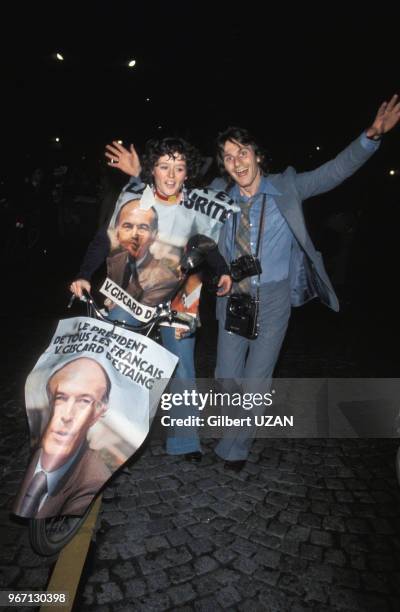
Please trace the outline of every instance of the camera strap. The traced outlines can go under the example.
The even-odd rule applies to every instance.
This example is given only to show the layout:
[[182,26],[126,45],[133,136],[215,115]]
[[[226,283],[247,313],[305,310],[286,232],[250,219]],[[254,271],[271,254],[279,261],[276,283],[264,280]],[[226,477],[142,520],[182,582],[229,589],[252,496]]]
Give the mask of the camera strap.
[[[257,257],[259,256],[260,248],[260,244],[262,250],[261,239],[261,238],[263,234],[264,223],[265,217],[266,195],[267,194],[263,194],[262,209],[261,207],[260,219],[258,235],[257,240],[256,252],[255,256]],[[259,277],[260,279],[260,274]]]
[[[238,293],[234,293],[229,296],[227,306],[227,311],[225,323],[225,328],[228,332],[236,334],[252,340],[256,339],[258,335],[259,296],[260,290],[260,271],[259,273],[255,298],[249,291]],[[262,248],[262,239],[264,228],[266,200],[266,195],[262,193],[262,203],[258,231],[256,251],[255,255],[248,254],[257,260]],[[231,246],[235,248],[237,224],[237,219],[235,214],[232,225],[233,233]],[[241,282],[239,280],[239,288]]]
[[[257,259],[262,251],[262,244],[261,239],[263,235],[264,227],[265,216],[266,198],[266,194],[263,194],[262,208],[261,208],[259,228],[257,240],[256,253],[256,257]],[[258,281],[256,294],[257,304],[259,301],[259,296],[260,278],[260,274],[258,274]]]

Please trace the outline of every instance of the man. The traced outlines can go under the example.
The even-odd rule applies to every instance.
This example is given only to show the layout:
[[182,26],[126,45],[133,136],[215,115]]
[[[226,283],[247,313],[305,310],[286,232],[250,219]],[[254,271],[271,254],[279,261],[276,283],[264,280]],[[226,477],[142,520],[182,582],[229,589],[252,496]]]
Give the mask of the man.
[[82,514],[85,510],[99,489],[112,474],[98,456],[97,452],[90,449],[87,443],[87,432],[105,413],[108,407],[111,383],[106,371],[93,359],[82,357],[69,362],[52,374],[47,383],[47,391],[51,413],[51,417],[41,440],[41,446],[34,454],[14,507],[14,513],[29,518],[43,518],[61,514]]
[[107,268],[109,278],[118,284],[137,300],[148,306],[155,306],[169,297],[177,285],[177,276],[165,265],[161,261],[154,258],[149,250],[157,236],[158,222],[156,210],[152,207],[145,209],[140,208],[140,200],[129,200],[121,209],[116,219],[115,230],[109,230],[112,248],[115,244],[124,250],[107,259]]
[[[246,293],[259,298],[258,335],[256,339],[248,339],[225,329],[226,319],[227,297],[217,302],[217,315],[219,326],[216,379],[253,379],[253,384],[247,383],[248,391],[254,391],[259,381],[264,381],[264,390],[268,391],[267,385],[271,378],[287,328],[292,306],[299,306],[316,296],[336,312],[339,308],[338,300],[324,268],[321,256],[315,249],[305,226],[301,204],[305,199],[333,189],[358,170],[378,148],[381,137],[398,123],[400,116],[400,105],[397,94],[390,101],[381,105],[373,123],[362,135],[333,160],[312,171],[298,174],[292,167],[280,174],[267,175],[265,169],[265,154],[258,144],[247,131],[239,128],[230,128],[218,136],[217,160],[228,180],[228,192],[241,207],[240,217],[235,215],[228,220],[221,233],[219,247],[223,256],[231,261],[249,254],[255,255],[259,228],[263,228],[260,243],[259,258],[263,272],[249,276],[233,285],[233,293]],[[227,430],[216,448],[217,454],[224,459],[227,469],[241,470],[244,465],[255,433],[255,427],[245,429],[236,428],[236,433]],[[262,220],[261,215],[263,199],[266,203]]]

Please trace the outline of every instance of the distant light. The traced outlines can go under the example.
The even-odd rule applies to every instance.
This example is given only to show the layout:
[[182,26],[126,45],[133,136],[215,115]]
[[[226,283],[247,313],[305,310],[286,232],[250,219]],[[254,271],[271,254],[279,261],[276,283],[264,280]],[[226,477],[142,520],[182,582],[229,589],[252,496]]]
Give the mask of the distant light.
[[136,64],[136,60],[133,59],[129,61],[128,64],[129,67],[134,67]]
[[396,171],[392,169],[389,171],[389,173],[392,177],[393,176],[396,174]]
[[58,137],[56,137],[55,140],[55,142],[60,142],[60,138]]
[[56,53],[56,58],[61,61],[64,61],[64,58],[62,54],[60,53]]
[[319,146],[317,146],[315,147],[317,151],[320,151],[321,147]]
[[162,127],[163,126],[159,125],[158,124],[157,129],[162,129]]
[[123,141],[122,140],[118,140],[117,143],[121,145],[123,144]]
[[150,98],[146,98],[146,102],[150,102]]

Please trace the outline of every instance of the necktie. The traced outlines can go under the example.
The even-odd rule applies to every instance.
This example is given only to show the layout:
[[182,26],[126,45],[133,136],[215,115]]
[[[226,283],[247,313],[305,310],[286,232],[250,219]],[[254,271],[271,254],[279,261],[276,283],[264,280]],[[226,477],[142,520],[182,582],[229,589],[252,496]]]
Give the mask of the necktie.
[[47,478],[44,471],[39,471],[34,476],[30,484],[22,502],[21,515],[27,517],[34,517],[38,510],[42,498],[47,492]]
[[123,277],[122,284],[122,288],[128,292],[134,299],[140,300],[141,295],[143,290],[139,282],[136,264],[136,262],[133,258],[129,257],[125,267]]
[[130,282],[132,276],[134,276],[134,278],[137,278],[137,274],[136,267],[135,263],[132,264],[129,258],[128,259],[124,269],[122,284],[122,288],[125,289],[127,288]]

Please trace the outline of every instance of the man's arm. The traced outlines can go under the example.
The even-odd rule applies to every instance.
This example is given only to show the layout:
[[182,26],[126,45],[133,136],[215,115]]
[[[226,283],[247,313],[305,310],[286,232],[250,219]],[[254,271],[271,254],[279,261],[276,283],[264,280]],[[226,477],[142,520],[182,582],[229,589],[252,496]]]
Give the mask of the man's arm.
[[313,171],[301,173],[296,176],[296,183],[301,199],[305,199],[333,189],[357,171],[379,147],[379,141],[383,135],[395,127],[400,119],[400,105],[397,94],[388,103],[384,102],[379,109],[372,125],[356,140],[352,143],[333,160],[329,161]]

